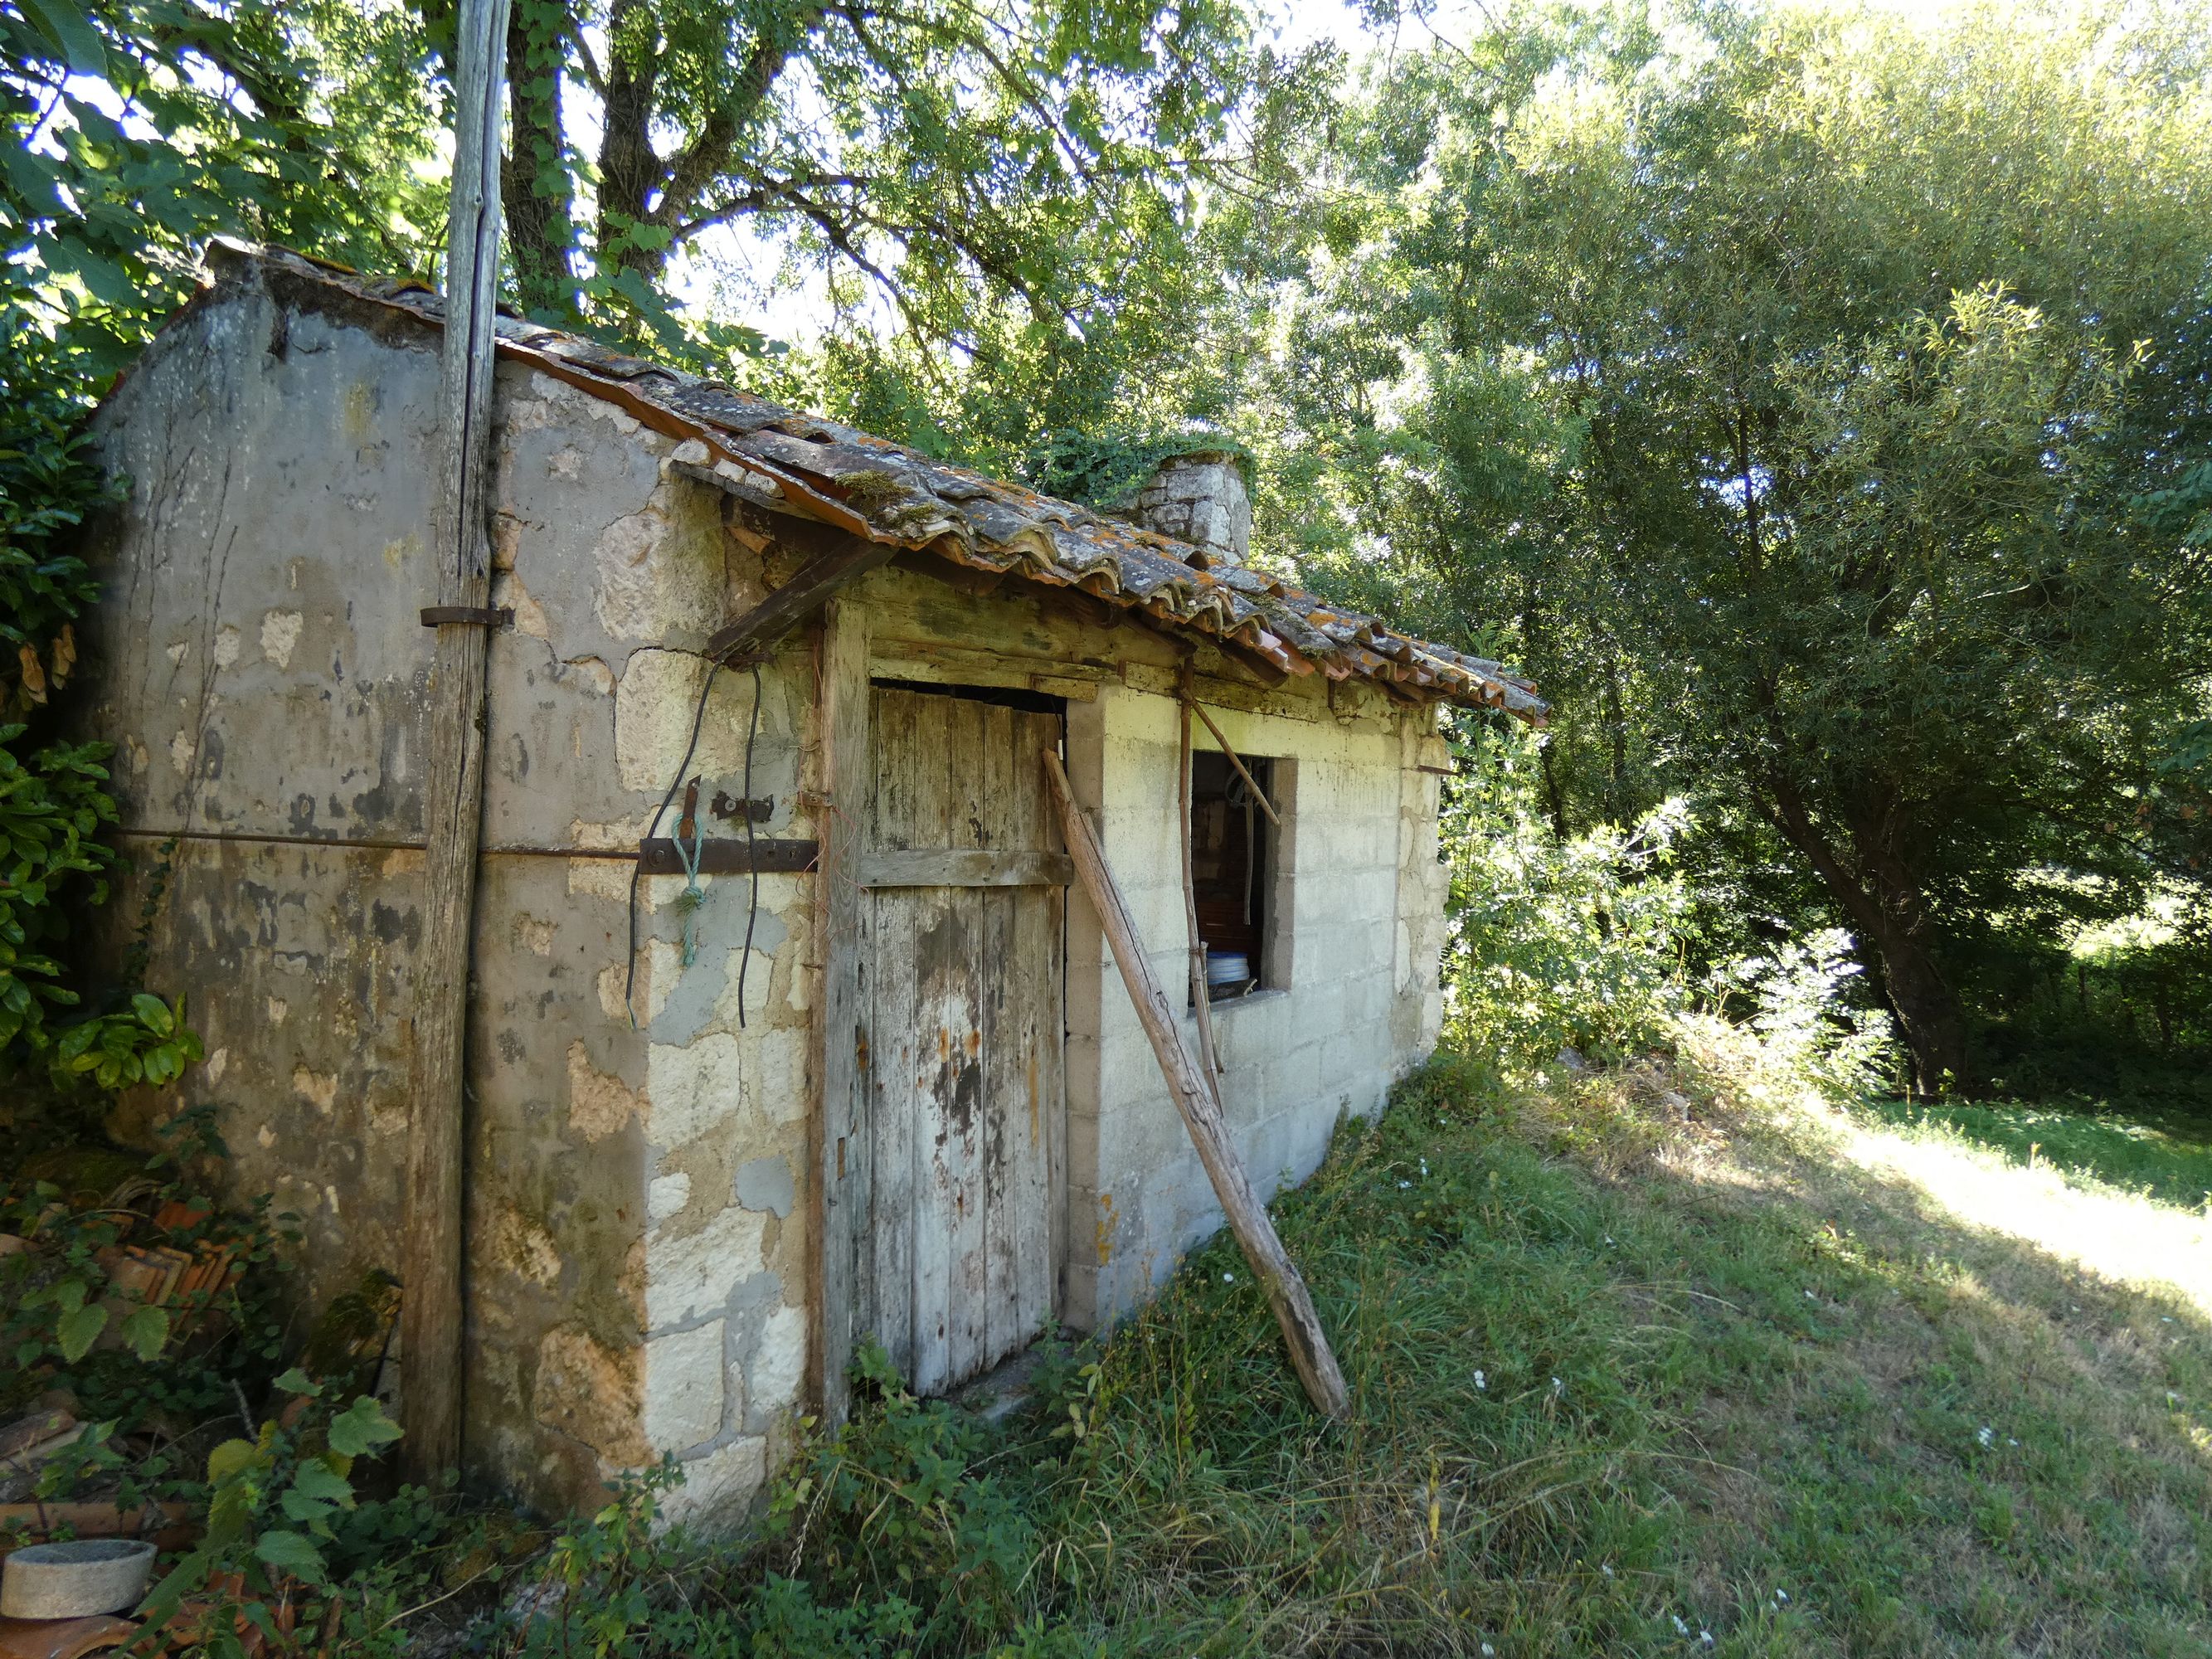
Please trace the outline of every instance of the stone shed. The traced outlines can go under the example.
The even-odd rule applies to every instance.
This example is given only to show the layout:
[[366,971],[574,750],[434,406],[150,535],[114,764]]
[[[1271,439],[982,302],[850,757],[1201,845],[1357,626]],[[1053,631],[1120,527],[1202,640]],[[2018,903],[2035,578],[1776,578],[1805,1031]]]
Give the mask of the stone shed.
[[[1280,816],[1276,827],[1203,727],[1188,817],[1224,1098],[1245,1163],[1263,1192],[1310,1173],[1342,1115],[1370,1112],[1436,1037],[1443,891],[1434,839],[1446,704],[1542,714],[1526,681],[1322,602],[1242,562],[1249,510],[1232,460],[1201,453],[1171,464],[1136,510],[1195,538],[1186,543],[541,327],[501,321],[495,411],[495,604],[513,614],[490,637],[487,779],[468,1007],[466,1457],[477,1472],[547,1507],[591,1500],[610,1473],[675,1453],[692,1510],[742,1504],[787,1452],[799,1411],[842,1408],[847,1359],[872,1334],[922,1390],[948,1391],[1019,1350],[1048,1322],[1095,1329],[1144,1297],[1222,1218],[1053,827],[1042,754],[1060,753],[1168,985],[1188,983],[1178,799],[1181,696],[1193,696]],[[156,878],[149,981],[187,991],[208,1060],[145,1112],[211,1101],[234,1157],[234,1180],[301,1218],[307,1297],[398,1263],[410,1115],[410,960],[422,939],[422,779],[434,581],[424,545],[438,432],[440,301],[418,285],[372,283],[284,253],[233,248],[97,415],[100,453],[131,489],[93,535],[106,596],[87,641],[97,730],[121,738],[115,778],[142,892]],[[814,585],[820,599],[758,653],[733,635],[768,598]],[[141,908],[129,893],[111,908],[119,952]]]

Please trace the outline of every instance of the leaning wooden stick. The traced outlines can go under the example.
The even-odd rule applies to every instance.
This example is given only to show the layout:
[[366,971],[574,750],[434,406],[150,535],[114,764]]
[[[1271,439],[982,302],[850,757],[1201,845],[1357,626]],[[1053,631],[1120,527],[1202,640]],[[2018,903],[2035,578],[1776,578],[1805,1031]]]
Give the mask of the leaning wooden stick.
[[1278,812],[1212,720],[1194,697],[1186,691],[1183,700],[1185,708],[1196,714],[1215,739],[1222,752],[1249,788],[1254,799],[1274,825],[1279,829],[1281,821]]
[[1184,1048],[1171,1007],[1152,970],[1121,894],[1089,823],[1079,809],[1058,755],[1048,749],[1043,760],[1068,851],[1104,930],[1114,957],[1183,1121],[1242,1249],[1278,1317],[1294,1368],[1315,1407],[1334,1419],[1348,1414],[1348,1392],[1304,1281],[1250,1185],[1228,1133],[1217,1091]]

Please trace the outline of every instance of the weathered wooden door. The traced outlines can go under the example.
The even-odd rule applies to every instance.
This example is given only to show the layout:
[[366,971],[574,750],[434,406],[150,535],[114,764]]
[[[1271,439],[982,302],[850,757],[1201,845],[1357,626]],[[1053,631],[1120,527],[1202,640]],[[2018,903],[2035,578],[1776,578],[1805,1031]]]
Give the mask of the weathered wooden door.
[[1058,714],[957,693],[881,684],[872,690],[874,784],[862,859],[861,1000],[866,1029],[871,1211],[862,1261],[862,1319],[917,1391],[943,1393],[1024,1346],[1057,1312],[1063,1211],[1063,917],[1067,868],[1048,805],[1042,755],[1061,738]]

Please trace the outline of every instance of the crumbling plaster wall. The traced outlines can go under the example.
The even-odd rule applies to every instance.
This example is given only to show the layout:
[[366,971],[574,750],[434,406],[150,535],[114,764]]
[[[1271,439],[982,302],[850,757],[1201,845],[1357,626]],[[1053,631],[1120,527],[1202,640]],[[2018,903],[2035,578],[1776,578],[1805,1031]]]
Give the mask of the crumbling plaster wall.
[[[487,787],[471,1012],[469,1454],[479,1468],[549,1506],[589,1501],[606,1474],[675,1450],[692,1470],[678,1505],[702,1510],[750,1496],[796,1398],[805,1352],[804,1133],[810,913],[803,878],[763,877],[740,1032],[735,972],[748,913],[743,878],[706,878],[694,963],[684,966],[679,878],[640,883],[639,1030],[623,1007],[629,863],[596,854],[633,846],[683,754],[711,629],[764,592],[779,551],[725,530],[719,493],[666,471],[667,441],[573,389],[503,365],[499,375],[495,597],[517,617],[491,643]],[[107,594],[87,635],[92,729],[120,738],[117,783],[143,884],[167,835],[185,830],[150,937],[149,984],[186,990],[210,1058],[165,1099],[132,1103],[139,1121],[201,1100],[217,1105],[239,1195],[263,1193],[301,1218],[304,1307],[399,1255],[410,1065],[409,965],[420,940],[421,775],[430,638],[415,616],[436,587],[422,543],[439,378],[434,338],[410,324],[294,306],[252,282],[221,290],[166,335],[100,416],[102,453],[135,487],[94,536]],[[812,834],[796,802],[812,677],[804,646],[767,666],[753,790],[777,800],[763,836]],[[750,682],[722,677],[694,762],[704,793],[738,793]],[[143,885],[107,910],[110,951],[125,951]]]

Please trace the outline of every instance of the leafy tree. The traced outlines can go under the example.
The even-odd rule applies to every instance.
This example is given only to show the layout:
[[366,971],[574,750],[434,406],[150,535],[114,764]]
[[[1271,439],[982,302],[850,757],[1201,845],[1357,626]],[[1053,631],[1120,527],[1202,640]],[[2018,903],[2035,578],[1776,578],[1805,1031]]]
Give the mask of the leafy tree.
[[[994,307],[1012,303],[1073,339],[1088,312],[1113,304],[1132,248],[1173,238],[1183,198],[1203,175],[1249,76],[1247,10],[1235,0],[981,3],[976,0],[826,3],[801,0],[514,0],[508,40],[514,133],[501,186],[517,286],[526,309],[682,343],[664,289],[672,260],[717,230],[742,226],[836,276],[856,279],[904,331],[934,349],[974,349]],[[721,349],[747,343],[743,331],[723,327],[711,342]],[[450,0],[429,21],[449,31]]]
[[426,228],[443,225],[442,191],[416,167],[430,155],[438,107],[423,95],[411,28],[398,15],[338,0],[0,0],[0,123],[7,140],[0,192],[0,298],[57,343],[81,397],[126,365],[157,324],[191,295],[199,250],[216,233],[256,236],[360,266],[404,271],[422,268]]
[[1272,532],[1339,580],[1389,585],[1438,619],[1497,616],[1562,708],[1547,771],[1553,817],[1626,817],[1686,784],[1850,927],[1872,957],[1925,1088],[1972,1071],[1958,975],[1979,937],[2137,908],[2154,884],[2201,878],[2205,774],[2180,738],[2203,714],[2212,647],[2206,447],[2212,427],[2212,116],[2201,14],[1972,12],[1939,28],[1871,14],[1746,13],[1717,6],[1656,21],[1608,12],[1549,18],[1462,54],[1438,46],[1376,81],[1332,159],[1347,205],[1284,308],[1290,347],[1276,386],[1293,445],[1316,439],[1308,498],[1270,514]]
[[411,265],[432,198],[409,164],[428,153],[421,98],[359,98],[337,122],[330,93],[343,82],[358,94],[397,88],[413,75],[404,33],[388,16],[332,0],[292,5],[196,3],[196,0],[0,0],[0,1066],[66,1084],[81,1077],[104,1090],[172,1080],[199,1052],[179,1008],[131,984],[99,987],[69,971],[65,949],[74,915],[106,900],[118,857],[97,836],[114,817],[103,742],[68,741],[56,725],[57,702],[76,665],[73,623],[97,595],[96,578],[73,549],[75,527],[115,489],[85,452],[80,419],[90,401],[192,290],[199,247],[217,231],[261,234],[318,253],[381,264]]

